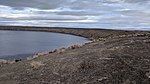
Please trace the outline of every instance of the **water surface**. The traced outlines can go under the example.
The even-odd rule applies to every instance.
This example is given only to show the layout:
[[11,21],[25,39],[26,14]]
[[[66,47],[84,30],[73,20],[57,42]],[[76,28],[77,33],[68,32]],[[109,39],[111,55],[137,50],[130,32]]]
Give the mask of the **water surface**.
[[0,59],[21,59],[25,58],[29,56],[31,56],[36,53],[48,51],[50,51],[57,48],[67,47],[74,44],[82,44],[88,41],[86,38],[70,35],[63,34],[57,33],[43,32],[39,32],[23,31],[4,31],[0,30]]

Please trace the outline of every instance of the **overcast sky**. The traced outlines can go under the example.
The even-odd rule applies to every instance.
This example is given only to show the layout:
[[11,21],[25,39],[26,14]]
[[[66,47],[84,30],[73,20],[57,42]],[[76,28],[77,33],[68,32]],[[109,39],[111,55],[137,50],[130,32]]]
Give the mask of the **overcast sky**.
[[149,29],[150,27],[150,0],[0,0],[0,25],[25,25],[32,26],[30,25],[37,26],[41,26],[58,27],[56,26],[63,27],[71,27],[92,28],[101,28],[126,29],[130,28],[143,29]]

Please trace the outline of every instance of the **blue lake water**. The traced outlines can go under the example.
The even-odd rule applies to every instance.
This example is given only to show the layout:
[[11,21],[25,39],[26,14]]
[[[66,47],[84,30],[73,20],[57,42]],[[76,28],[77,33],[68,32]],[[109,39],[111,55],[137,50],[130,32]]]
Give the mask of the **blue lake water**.
[[0,59],[23,59],[29,56],[31,56],[35,54],[36,53],[48,51],[50,51],[57,48],[67,47],[71,45],[78,44],[83,44],[87,42],[89,40],[87,39],[82,37],[70,35],[57,33],[43,32],[39,32],[23,31],[4,31],[0,30]]

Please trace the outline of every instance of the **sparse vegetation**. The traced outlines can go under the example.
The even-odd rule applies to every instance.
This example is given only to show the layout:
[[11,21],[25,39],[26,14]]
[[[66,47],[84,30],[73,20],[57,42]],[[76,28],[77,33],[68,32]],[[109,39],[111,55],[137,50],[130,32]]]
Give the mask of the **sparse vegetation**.
[[64,48],[48,52],[45,54],[41,54],[33,59],[20,61],[20,62],[9,63],[5,62],[6,63],[0,63],[0,84],[8,84],[9,81],[13,81],[14,84],[70,84],[150,84],[150,41],[149,43],[150,36],[150,32],[138,31],[129,31],[111,30],[89,29],[84,29],[50,28],[46,28],[26,27],[0,27],[0,29],[15,30],[25,30],[38,31],[55,32],[71,34],[86,37],[93,41],[82,46],[78,45],[74,45],[66,49]]

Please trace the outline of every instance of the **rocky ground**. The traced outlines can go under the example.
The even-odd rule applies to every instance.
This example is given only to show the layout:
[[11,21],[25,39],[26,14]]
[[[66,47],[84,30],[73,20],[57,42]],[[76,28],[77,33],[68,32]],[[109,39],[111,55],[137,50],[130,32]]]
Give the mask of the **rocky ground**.
[[82,46],[73,46],[66,49],[59,49],[48,53],[50,54],[41,55],[38,57],[30,60],[26,60],[15,62],[0,62],[0,84],[150,84],[150,32],[134,31],[127,31],[111,30],[89,29],[82,29],[50,28],[51,29],[46,28],[42,28],[20,27],[0,27],[0,29],[15,30],[27,30],[38,31],[53,32],[66,33],[85,37],[90,39],[94,42],[88,43]]

